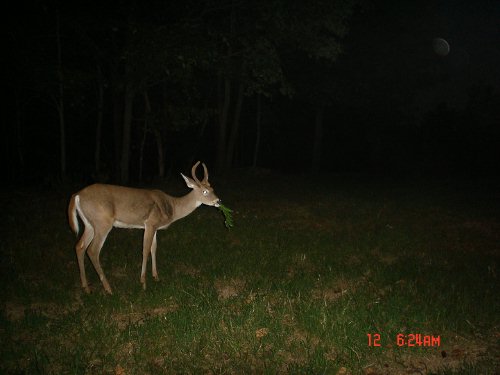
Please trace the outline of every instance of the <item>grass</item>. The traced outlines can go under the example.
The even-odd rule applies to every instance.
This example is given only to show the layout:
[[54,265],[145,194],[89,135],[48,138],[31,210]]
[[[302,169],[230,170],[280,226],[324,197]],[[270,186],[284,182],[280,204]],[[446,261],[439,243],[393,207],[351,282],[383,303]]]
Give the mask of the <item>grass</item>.
[[[66,223],[66,203],[73,190],[57,189],[50,191],[3,191],[0,201],[5,216],[2,227],[1,258],[0,373],[80,374],[241,373],[376,374],[422,373],[435,374],[477,373],[492,374],[498,371],[499,331],[498,265],[500,228],[497,192],[472,185],[457,188],[449,184],[427,184],[376,183],[360,180],[305,180],[285,176],[241,177],[214,182],[216,192],[233,210],[235,226],[229,231],[224,226],[224,219],[215,208],[202,207],[158,236],[159,283],[154,282],[148,268],[147,291],[140,286],[142,231],[113,229],[104,245],[101,262],[115,294],[106,295],[87,257],[86,265],[92,293],[86,296],[79,286],[78,268],[73,248],[76,241]],[[397,334],[412,334],[440,338],[439,346],[397,346]],[[381,346],[368,346],[368,333],[377,338]]]

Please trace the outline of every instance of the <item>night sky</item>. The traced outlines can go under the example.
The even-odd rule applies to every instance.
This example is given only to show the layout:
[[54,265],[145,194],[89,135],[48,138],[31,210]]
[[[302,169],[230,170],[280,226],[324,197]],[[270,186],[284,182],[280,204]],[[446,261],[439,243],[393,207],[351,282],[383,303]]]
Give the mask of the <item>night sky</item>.
[[[125,183],[153,180],[159,173],[158,141],[163,145],[164,175],[189,168],[193,160],[202,159],[222,173],[235,168],[257,167],[292,172],[369,173],[399,175],[433,175],[498,176],[500,155],[500,3],[496,1],[296,1],[289,2],[209,1],[136,2],[126,1],[104,5],[41,1],[25,2],[10,11],[4,36],[7,42],[6,69],[7,118],[4,122],[2,157],[8,180],[14,183],[45,181],[62,177],[80,181],[102,180]],[[228,86],[231,90],[227,111],[227,135],[221,142],[221,126]],[[130,140],[125,139],[127,105],[131,105]],[[124,164],[131,170],[123,174]]]

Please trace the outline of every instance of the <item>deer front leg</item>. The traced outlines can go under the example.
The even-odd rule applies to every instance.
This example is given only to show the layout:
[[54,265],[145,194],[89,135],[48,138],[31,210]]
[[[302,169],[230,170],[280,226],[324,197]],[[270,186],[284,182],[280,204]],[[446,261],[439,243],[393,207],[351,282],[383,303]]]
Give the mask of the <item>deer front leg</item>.
[[143,259],[141,273],[141,282],[144,290],[146,290],[146,274],[147,262],[149,257],[156,233],[156,229],[151,226],[146,224],[145,227],[143,243]]

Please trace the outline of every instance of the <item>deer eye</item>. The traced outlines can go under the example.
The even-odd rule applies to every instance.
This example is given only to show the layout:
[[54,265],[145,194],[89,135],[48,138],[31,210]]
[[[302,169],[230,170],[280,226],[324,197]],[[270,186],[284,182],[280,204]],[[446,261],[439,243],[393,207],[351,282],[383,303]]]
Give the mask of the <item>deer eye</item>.
[[206,196],[208,195],[209,191],[205,189],[202,191],[202,193],[205,197]]

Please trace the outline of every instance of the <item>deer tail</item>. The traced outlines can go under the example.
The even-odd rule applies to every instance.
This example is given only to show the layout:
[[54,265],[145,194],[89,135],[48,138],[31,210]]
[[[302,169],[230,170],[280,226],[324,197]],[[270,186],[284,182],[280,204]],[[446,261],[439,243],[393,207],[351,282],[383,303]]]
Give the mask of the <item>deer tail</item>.
[[79,205],[79,195],[75,194],[71,197],[68,208],[68,216],[69,224],[73,232],[77,235],[78,235],[79,231],[79,225],[77,216],[77,212]]

